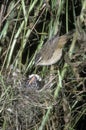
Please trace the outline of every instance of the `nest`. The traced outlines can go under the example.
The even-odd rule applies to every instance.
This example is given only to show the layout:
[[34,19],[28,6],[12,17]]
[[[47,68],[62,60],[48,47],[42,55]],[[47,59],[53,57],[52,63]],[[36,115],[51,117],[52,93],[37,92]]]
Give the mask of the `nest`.
[[14,129],[21,129],[25,130],[28,129],[32,129],[36,127],[37,126],[38,128],[37,124],[40,124],[40,120],[41,120],[44,113],[49,107],[51,105],[55,105],[56,103],[55,99],[53,97],[53,93],[51,89],[51,82],[56,78],[53,78],[45,87],[42,83],[41,85],[41,89],[30,87],[32,86],[28,86],[27,82],[29,82],[27,77],[21,75],[20,73],[17,69],[14,73],[14,70],[7,74],[7,72],[3,75],[5,76],[1,76],[0,85],[0,93],[1,97],[0,101],[1,111],[1,122],[0,120],[1,126],[5,121],[7,123],[6,128],[7,129],[9,130]]

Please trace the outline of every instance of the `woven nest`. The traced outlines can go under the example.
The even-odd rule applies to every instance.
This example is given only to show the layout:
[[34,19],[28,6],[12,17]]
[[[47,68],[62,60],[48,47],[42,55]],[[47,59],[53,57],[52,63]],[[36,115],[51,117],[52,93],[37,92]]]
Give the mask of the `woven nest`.
[[50,82],[46,85],[41,84],[41,89],[35,88],[27,86],[28,78],[22,76],[18,70],[15,71],[17,72],[11,71],[7,76],[7,72],[2,78],[1,76],[0,85],[0,91],[1,99],[0,106],[2,106],[1,109],[1,118],[2,122],[0,122],[2,124],[5,120],[7,124],[6,129],[10,130],[17,129],[17,128],[20,129],[22,128],[23,130],[26,129],[31,129],[34,127],[36,127],[37,123],[40,123],[40,121],[43,115],[44,110],[46,110],[48,109],[50,105],[55,105],[56,103],[55,99],[53,97],[53,92],[51,89],[51,88],[53,85],[53,84],[51,85],[52,80],[54,83],[55,78],[53,77]]

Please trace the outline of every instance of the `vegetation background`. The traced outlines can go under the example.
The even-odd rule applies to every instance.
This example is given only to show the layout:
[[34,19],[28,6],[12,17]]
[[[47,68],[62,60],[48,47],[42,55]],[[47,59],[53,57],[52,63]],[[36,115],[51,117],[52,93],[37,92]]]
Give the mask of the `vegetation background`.
[[[3,130],[86,130],[86,1],[84,0],[10,0],[1,0],[0,3],[0,129]],[[68,42],[67,46],[63,48],[64,51],[63,60],[60,65],[60,67],[56,64],[52,70],[52,66],[40,67],[36,67],[34,64],[34,59],[36,54],[46,40],[52,38],[58,31],[60,36],[64,34],[74,30],[74,34],[72,40]],[[42,78],[41,89],[30,89],[27,84],[29,81],[27,76],[31,74],[39,74]]]

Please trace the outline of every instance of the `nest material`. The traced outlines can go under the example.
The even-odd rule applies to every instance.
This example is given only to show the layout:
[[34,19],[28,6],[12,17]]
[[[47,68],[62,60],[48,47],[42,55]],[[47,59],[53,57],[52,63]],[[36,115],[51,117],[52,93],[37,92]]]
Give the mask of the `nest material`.
[[43,111],[47,110],[48,109],[50,105],[55,105],[56,103],[55,99],[53,97],[52,92],[50,87],[50,83],[45,86],[41,86],[45,88],[43,88],[39,90],[36,88],[31,88],[27,86],[27,82],[28,82],[26,77],[22,76],[19,72],[13,72],[12,70],[12,72],[5,75],[5,73],[3,77],[1,75],[0,86],[1,92],[0,90],[1,100],[0,104],[1,108],[1,117],[2,123],[0,120],[1,126],[6,120],[7,126],[6,124],[6,129],[10,130],[11,129],[16,129],[16,128],[25,130],[28,129],[33,129],[34,126],[35,128],[38,122],[40,125],[40,120],[41,120],[43,115]]

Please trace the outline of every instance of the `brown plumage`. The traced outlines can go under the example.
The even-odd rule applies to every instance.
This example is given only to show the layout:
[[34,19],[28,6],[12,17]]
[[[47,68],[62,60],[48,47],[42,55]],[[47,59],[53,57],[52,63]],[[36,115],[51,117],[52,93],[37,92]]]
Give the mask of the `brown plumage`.
[[67,42],[68,40],[72,38],[73,34],[73,32],[70,32],[70,33],[63,35],[59,37],[58,35],[55,36],[51,39],[46,42],[37,54],[35,58],[35,64],[38,65],[50,65],[54,64],[59,61],[62,55],[62,50],[64,46]]

